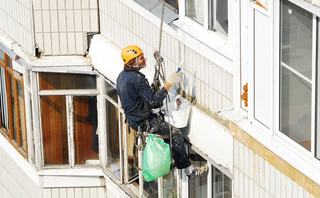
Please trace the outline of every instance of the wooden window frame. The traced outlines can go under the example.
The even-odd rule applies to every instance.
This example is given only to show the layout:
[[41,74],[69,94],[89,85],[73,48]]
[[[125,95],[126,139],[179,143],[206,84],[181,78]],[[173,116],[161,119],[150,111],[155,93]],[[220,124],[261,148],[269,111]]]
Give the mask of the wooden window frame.
[[[11,60],[8,55],[4,52],[4,61],[0,60],[0,67],[4,68],[5,76],[6,90],[7,95],[8,117],[8,124],[9,130],[0,129],[1,134],[9,140],[9,141],[23,157],[28,158],[27,132],[26,125],[26,120],[24,116],[24,122],[22,123],[21,122],[18,97],[17,82],[21,83],[23,96],[23,100],[24,102],[24,85],[23,78],[20,74],[13,70],[12,65],[10,68],[10,62]],[[25,140],[26,150],[21,149],[22,143],[22,139],[20,131],[21,127],[19,127],[23,124],[25,129],[24,134],[26,138]],[[17,141],[14,140],[14,133],[16,130]],[[14,132],[14,125],[13,118],[16,122],[16,128]],[[12,104],[14,105],[15,111],[13,116]],[[23,102],[23,111],[25,112],[25,105]],[[13,97],[12,96],[11,90],[13,90]],[[0,121],[2,119],[0,114]],[[10,82],[12,78],[12,83]],[[13,98],[13,102],[12,99]]]
[[[42,165],[39,167],[43,169],[60,168],[87,167],[90,167],[99,165],[101,164],[76,164],[76,140],[74,134],[74,127],[73,118],[74,120],[73,114],[75,106],[73,97],[79,96],[83,97],[90,96],[96,97],[98,101],[99,92],[97,88],[93,89],[88,89],[82,88],[84,89],[44,89],[40,90],[39,85],[38,89],[39,103],[39,116],[42,111],[40,103],[40,96],[60,96],[65,97],[66,101],[65,102],[66,107],[67,105],[66,119],[68,131],[68,140],[67,138],[68,146],[68,163],[64,164],[45,164],[44,147],[43,137],[42,124],[42,117],[40,115],[39,120],[41,137],[41,160],[40,164]],[[40,73],[35,74],[38,81],[40,85]],[[99,155],[99,161],[100,159],[100,153]]]

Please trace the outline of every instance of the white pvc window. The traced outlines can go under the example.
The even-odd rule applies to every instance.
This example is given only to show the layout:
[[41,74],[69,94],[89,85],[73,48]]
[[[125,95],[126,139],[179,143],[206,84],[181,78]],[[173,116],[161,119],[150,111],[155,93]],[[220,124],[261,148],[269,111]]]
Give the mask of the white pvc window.
[[209,197],[216,198],[232,198],[232,179],[230,178],[220,170],[217,168],[215,163],[209,160],[205,159],[201,152],[197,149],[192,146],[188,148],[189,152],[190,161],[192,165],[197,166],[202,166],[208,164],[209,168],[207,174],[200,176],[192,178],[185,177],[188,182],[188,197],[194,197],[205,198]]
[[186,16],[187,16],[191,18],[197,22],[203,25],[204,23],[204,4],[205,0],[186,0],[185,3],[186,3],[185,8],[186,6]]
[[228,0],[216,0],[212,1],[209,1],[209,29],[216,31],[218,31],[225,35],[228,35]]
[[198,23],[202,25],[210,30],[217,31],[223,34],[224,35],[228,35],[228,0],[185,0],[185,15]]
[[311,152],[312,114],[312,91],[313,83],[312,74],[315,61],[313,55],[313,43],[315,42],[315,38],[313,38],[313,31],[317,30],[313,23],[313,14],[286,0],[283,0],[281,7],[281,42],[280,87],[280,131]]

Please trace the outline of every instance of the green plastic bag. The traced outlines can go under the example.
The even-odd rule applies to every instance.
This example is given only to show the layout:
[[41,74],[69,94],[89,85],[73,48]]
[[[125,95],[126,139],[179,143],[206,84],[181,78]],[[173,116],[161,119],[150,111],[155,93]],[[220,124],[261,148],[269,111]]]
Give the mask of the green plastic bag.
[[164,141],[153,135],[149,135],[147,141],[143,154],[143,173],[145,181],[152,181],[160,177],[169,173],[170,169],[171,161],[170,148],[169,144],[165,143]]

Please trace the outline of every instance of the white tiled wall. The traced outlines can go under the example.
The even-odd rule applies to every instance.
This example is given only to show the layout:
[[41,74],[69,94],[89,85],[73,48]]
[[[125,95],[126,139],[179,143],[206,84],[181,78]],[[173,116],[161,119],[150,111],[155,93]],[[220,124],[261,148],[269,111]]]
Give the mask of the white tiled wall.
[[33,54],[34,42],[33,32],[32,9],[32,0],[1,0],[0,7],[0,29],[18,43],[30,53]]
[[265,160],[236,139],[234,139],[234,171],[233,190],[233,194],[235,198],[255,198],[259,197],[268,198],[294,198],[315,198],[309,192],[305,190],[295,182],[285,175],[278,170]]
[[[165,32],[163,33],[161,53],[165,61],[165,65],[168,76],[176,70],[181,60],[181,57],[185,57],[184,64],[182,68],[187,81],[183,88],[189,94],[197,98],[197,103],[204,108],[213,112],[232,107],[232,100],[233,80],[232,75],[225,71],[196,52],[180,43],[177,39]],[[99,0],[100,16],[100,28],[101,34],[111,40],[121,48],[134,44],[142,48],[147,59],[147,64],[149,68],[154,68],[154,63],[153,52],[158,49],[159,39],[159,28],[148,20],[117,0]]]
[[49,188],[44,189],[44,198],[105,198],[106,196],[106,192],[104,187],[94,187],[90,188]]
[[36,41],[44,55],[81,55],[85,54],[87,47],[87,41],[86,32],[99,32],[98,9],[97,0],[34,0],[34,7],[35,35]]
[[21,169],[11,157],[9,156],[7,152],[0,147],[0,197],[3,198],[37,198],[41,198],[41,191],[38,185],[37,185],[30,179],[28,175],[26,175],[25,171]]

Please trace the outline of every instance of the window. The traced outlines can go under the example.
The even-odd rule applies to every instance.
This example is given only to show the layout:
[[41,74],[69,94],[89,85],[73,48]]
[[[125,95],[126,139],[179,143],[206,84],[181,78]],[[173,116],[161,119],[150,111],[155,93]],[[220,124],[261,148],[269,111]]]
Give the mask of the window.
[[96,96],[98,93],[96,89],[96,77],[90,75],[46,73],[39,73],[39,77],[41,117],[44,165],[67,165],[72,167],[76,165],[93,164],[99,164],[98,134],[97,133],[97,101]]
[[311,143],[312,139],[311,135],[312,131],[312,92],[316,91],[311,89],[313,84],[312,71],[315,65],[313,54],[313,44],[315,44],[316,38],[313,38],[313,31],[316,31],[316,27],[313,26],[313,15],[309,12],[286,0],[282,0],[281,11],[281,49],[280,78],[280,131],[311,152]]
[[178,3],[179,5],[178,1],[180,0],[165,0],[165,2],[175,9],[177,13],[178,9]]
[[[207,195],[208,187],[208,174],[206,174],[199,177],[196,177],[189,179],[189,197],[193,197],[206,198],[208,194]],[[201,166],[206,164],[208,162],[193,150],[191,149],[189,150],[189,154],[190,160],[192,165],[197,166]]]
[[226,175],[222,172],[216,167],[212,165],[197,152],[195,148],[189,146],[189,154],[190,160],[192,165],[199,166],[206,164],[209,166],[209,170],[207,174],[201,176],[188,179],[188,187],[189,185],[188,193],[188,197],[195,197],[204,198],[208,197],[217,198],[232,198],[232,180]]
[[225,35],[228,35],[228,0],[216,0],[214,1],[209,1],[209,14],[210,12],[209,19],[209,29],[216,31],[218,31]]
[[186,16],[190,17],[191,18],[202,25],[204,24],[204,4],[205,0],[186,0]]
[[[223,34],[224,35],[228,35],[228,0],[214,0],[210,1],[202,0],[185,0],[185,15],[202,25],[204,26],[208,26],[207,28],[210,30],[217,31]],[[208,16],[206,15],[207,11],[209,13]],[[206,10],[206,8],[210,9]]]
[[0,130],[10,141],[17,149],[22,155],[27,156],[27,145],[25,117],[24,97],[23,80],[22,74],[17,72],[12,69],[12,61],[7,54],[0,50],[0,107],[1,111],[0,118]]

